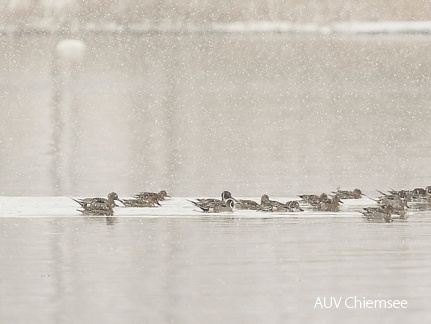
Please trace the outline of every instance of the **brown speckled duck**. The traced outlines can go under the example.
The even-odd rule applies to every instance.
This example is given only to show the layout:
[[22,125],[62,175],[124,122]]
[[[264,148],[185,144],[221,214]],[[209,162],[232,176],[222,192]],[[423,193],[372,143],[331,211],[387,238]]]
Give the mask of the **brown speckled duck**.
[[157,193],[153,192],[141,192],[133,196],[138,199],[142,199],[146,200],[151,196],[156,197],[158,201],[164,201],[165,199],[170,197],[165,190],[161,190],[161,191]]
[[161,206],[157,198],[157,196],[153,196],[149,195],[146,199],[137,199],[139,198],[133,199],[123,199],[123,204],[124,202],[125,207],[140,207],[138,208],[147,207],[156,207]]
[[365,218],[369,221],[378,222],[393,222],[392,215],[391,215],[393,211],[393,207],[389,205],[383,205],[385,206],[371,207],[364,208],[364,211],[361,211],[361,212]]
[[261,196],[261,201],[260,210],[267,212],[282,212],[289,211],[289,209],[287,205],[278,201],[270,200],[268,195],[266,194],[265,194]]
[[328,198],[321,201],[317,207],[318,210],[323,211],[336,212],[340,210],[340,203],[344,203],[341,200],[340,196],[337,194],[330,198],[328,196]]
[[307,195],[299,195],[303,202],[312,206],[317,207],[320,203],[322,201],[328,199],[328,195],[325,193],[320,194],[322,195],[313,195],[315,194]]
[[341,199],[361,199],[363,195],[361,190],[357,188],[356,188],[352,191],[340,190],[339,187],[335,193],[334,191],[334,193],[339,195]]
[[108,194],[108,199],[96,197],[97,198],[90,198],[78,199],[70,198],[80,204],[83,209],[78,209],[83,215],[108,216],[113,216],[113,209],[116,205],[114,200],[117,200],[123,203],[123,202],[114,191]]
[[235,207],[236,209],[249,210],[255,210],[259,209],[260,204],[255,201],[251,200],[242,199],[238,199],[236,205],[235,203]]

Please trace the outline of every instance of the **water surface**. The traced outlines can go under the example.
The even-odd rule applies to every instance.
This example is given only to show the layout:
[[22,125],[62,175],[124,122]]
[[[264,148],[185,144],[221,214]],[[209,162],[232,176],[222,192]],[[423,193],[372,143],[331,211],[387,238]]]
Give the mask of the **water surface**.
[[[39,323],[116,323],[121,322],[232,323],[243,321],[253,323],[302,322],[363,322],[382,323],[429,322],[431,318],[428,305],[431,283],[429,276],[431,266],[430,251],[431,215],[429,211],[411,210],[408,221],[397,220],[390,224],[365,222],[357,211],[371,201],[348,201],[340,213],[323,213],[307,210],[303,213],[279,214],[244,211],[214,215],[203,214],[197,211],[183,198],[174,198],[156,209],[117,208],[113,218],[79,216],[74,202],[67,198],[9,198],[1,198],[0,239],[1,260],[0,321],[6,323],[26,322]],[[408,309],[315,309],[316,298],[326,296],[408,300]]]
[[371,195],[378,189],[409,189],[431,185],[430,142],[426,140],[430,135],[430,38],[426,35],[334,35],[251,33],[221,34],[89,34],[74,35],[86,44],[85,54],[80,62],[65,62],[57,60],[55,49],[63,35],[14,35],[1,37],[0,55],[5,58],[0,62],[0,163],[1,194],[22,196],[83,195],[104,195],[113,190],[124,196],[140,191],[165,189],[177,196],[213,195],[227,189],[238,195],[259,196],[264,193],[283,195],[328,192],[339,186],[350,190],[356,187]]

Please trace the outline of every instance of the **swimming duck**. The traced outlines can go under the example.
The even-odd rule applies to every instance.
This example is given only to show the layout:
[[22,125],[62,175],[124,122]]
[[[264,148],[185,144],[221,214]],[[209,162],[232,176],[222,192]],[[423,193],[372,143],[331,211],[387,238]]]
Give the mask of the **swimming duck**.
[[235,203],[235,207],[236,209],[249,210],[256,210],[258,209],[260,205],[256,201],[250,200],[248,200],[238,199],[236,205]]
[[420,188],[414,188],[412,192],[413,192],[413,195],[418,196],[425,196],[427,193],[426,189]]
[[161,190],[161,191],[157,193],[153,192],[141,192],[133,196],[136,197],[134,198],[146,200],[151,196],[156,197],[158,201],[164,201],[166,197],[170,198],[170,197],[165,190]]
[[300,206],[299,202],[296,200],[292,200],[294,201],[289,201],[285,204],[289,209],[290,211],[295,212],[304,211]]
[[270,200],[268,195],[266,194],[265,194],[261,196],[261,199],[260,210],[268,212],[281,211],[290,211],[288,206],[285,204],[278,201]]
[[360,189],[356,188],[352,191],[340,190],[338,187],[336,192],[332,192],[339,195],[341,199],[361,199],[363,195]]
[[107,199],[105,198],[98,198],[100,197],[92,198],[77,199],[71,198],[71,199],[80,204],[82,208],[86,208],[90,206],[93,202],[101,203],[106,202],[104,203],[109,203],[109,205],[113,207],[118,205],[115,204],[115,200],[122,202],[120,203],[125,203],[118,196],[116,192],[112,192],[107,195]]
[[406,199],[409,202],[424,202],[428,201],[429,196],[425,188],[414,188],[413,190],[409,191],[407,196]]
[[370,207],[364,208],[364,211],[360,211],[366,219],[370,221],[376,221],[393,222],[393,220],[391,214],[393,211],[393,207],[389,205],[382,205],[384,206],[374,207]]
[[322,202],[321,200],[317,206],[317,208],[318,210],[323,211],[335,212],[340,210],[340,203],[344,203],[341,200],[340,196],[337,194],[336,194],[331,198],[323,199]]
[[156,196],[149,195],[146,199],[124,199],[123,202],[126,208],[127,207],[154,207],[161,206]]
[[233,211],[234,203],[235,205],[234,199],[230,198],[229,198],[224,202],[201,202],[199,201],[197,202],[189,200],[191,202],[196,206],[200,208],[203,212],[210,213],[231,212]]
[[409,199],[405,198],[401,198],[400,196],[392,194],[389,195],[384,193],[380,191],[377,192],[382,193],[380,194],[384,195],[374,200],[380,205],[389,205],[393,207],[394,211],[399,210],[403,210],[407,208],[409,208],[407,200]]
[[113,209],[116,205],[114,200],[117,200],[123,203],[123,202],[114,191],[108,194],[108,199],[96,197],[97,198],[86,198],[78,200],[79,199],[70,198],[80,204],[83,209],[77,209],[84,215],[92,215],[109,216],[113,216]]
[[221,194],[221,201],[220,199],[210,198],[201,198],[197,199],[197,201],[204,204],[211,203],[219,203],[217,204],[224,203],[228,198],[233,199],[236,203],[236,199],[232,197],[232,194],[228,191],[223,191]]
[[[413,191],[407,190],[398,190],[390,189],[392,190],[388,190],[391,195],[398,196],[398,197],[408,199],[406,200],[410,201],[412,196],[413,196]],[[380,190],[379,192],[381,193]]]
[[320,194],[322,195],[299,195],[300,198],[306,203],[312,206],[317,207],[320,203],[322,201],[328,199],[328,195],[325,193]]

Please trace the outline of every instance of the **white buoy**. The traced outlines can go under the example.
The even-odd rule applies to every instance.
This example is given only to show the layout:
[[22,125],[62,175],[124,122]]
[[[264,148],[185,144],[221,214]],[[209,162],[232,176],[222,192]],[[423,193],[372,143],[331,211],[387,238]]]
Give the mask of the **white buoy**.
[[58,58],[71,63],[77,63],[81,62],[84,56],[86,47],[85,43],[80,40],[74,39],[64,39],[59,42],[56,46],[56,53]]

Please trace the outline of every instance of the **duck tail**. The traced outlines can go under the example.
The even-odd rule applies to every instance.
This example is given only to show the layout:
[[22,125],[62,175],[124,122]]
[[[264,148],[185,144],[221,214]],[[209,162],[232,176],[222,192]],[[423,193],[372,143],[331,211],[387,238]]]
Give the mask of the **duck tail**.
[[196,206],[199,207],[197,202],[187,199],[186,200],[190,202]]
[[383,196],[387,196],[387,194],[382,192],[382,191],[376,189],[376,191],[383,195]]
[[85,203],[82,201],[69,197],[71,199],[76,202],[83,208],[85,208],[86,203]]

